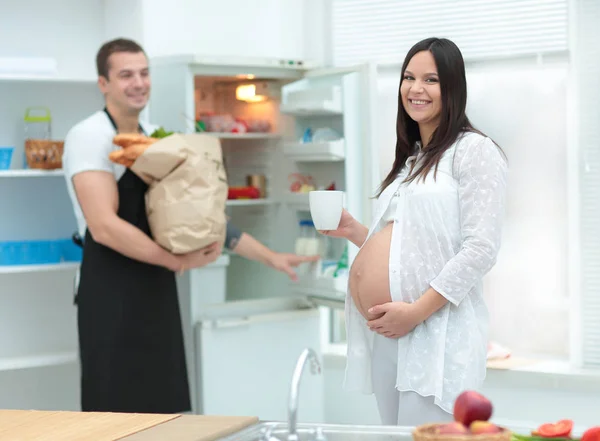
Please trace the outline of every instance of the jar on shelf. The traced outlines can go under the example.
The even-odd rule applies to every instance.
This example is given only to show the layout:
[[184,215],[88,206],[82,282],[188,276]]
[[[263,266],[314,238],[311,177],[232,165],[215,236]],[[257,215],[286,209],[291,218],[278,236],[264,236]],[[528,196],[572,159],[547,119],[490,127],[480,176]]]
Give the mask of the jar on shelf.
[[28,167],[38,169],[57,169],[62,168],[62,158],[64,142],[52,140],[51,125],[51,117],[50,110],[46,107],[30,107],[26,109],[24,120],[25,141],[24,150],[24,168]]
[[25,112],[24,120],[25,136],[25,140],[49,140],[52,138],[51,133],[51,117],[50,110],[46,107],[28,107]]

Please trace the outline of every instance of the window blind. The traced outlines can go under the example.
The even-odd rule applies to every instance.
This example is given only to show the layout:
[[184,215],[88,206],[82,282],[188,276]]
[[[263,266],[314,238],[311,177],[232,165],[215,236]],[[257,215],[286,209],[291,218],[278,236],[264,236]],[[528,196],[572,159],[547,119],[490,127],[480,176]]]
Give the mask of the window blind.
[[433,36],[449,38],[459,46],[465,59],[534,54],[568,50],[568,0],[427,0],[332,0],[332,52],[334,65],[341,66],[363,63],[367,61],[401,63],[410,47],[421,39]]
[[578,325],[581,338],[581,357],[584,367],[600,367],[600,45],[600,0],[578,0],[574,3],[575,7],[573,54],[573,71],[576,76],[576,119],[579,154],[579,184],[581,272],[581,302]]

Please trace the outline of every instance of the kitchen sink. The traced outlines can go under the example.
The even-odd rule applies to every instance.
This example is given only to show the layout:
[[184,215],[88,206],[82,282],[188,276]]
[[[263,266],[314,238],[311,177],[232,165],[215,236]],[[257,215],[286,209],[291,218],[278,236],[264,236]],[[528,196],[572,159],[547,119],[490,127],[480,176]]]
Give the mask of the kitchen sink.
[[311,373],[321,373],[321,367],[314,349],[306,348],[299,357],[292,376],[288,406],[288,421],[284,422],[262,421],[237,433],[221,439],[218,441],[412,441],[412,427],[366,425],[324,424],[298,423],[298,415],[299,385],[305,367],[310,366]]
[[[307,348],[301,353],[292,376],[288,406],[288,421],[261,421],[234,434],[219,439],[216,441],[413,441],[412,433],[415,427],[398,426],[334,424],[298,423],[298,414],[299,386],[302,374],[306,366],[310,366],[312,373],[321,372],[321,367],[314,350]],[[501,424],[512,432],[521,433],[531,433],[531,428],[517,426],[513,424]]]
[[[298,441],[412,441],[412,428],[408,427],[331,424],[321,424],[299,423],[297,427]],[[220,439],[219,441],[288,441],[288,424],[283,422],[260,422],[228,437]]]

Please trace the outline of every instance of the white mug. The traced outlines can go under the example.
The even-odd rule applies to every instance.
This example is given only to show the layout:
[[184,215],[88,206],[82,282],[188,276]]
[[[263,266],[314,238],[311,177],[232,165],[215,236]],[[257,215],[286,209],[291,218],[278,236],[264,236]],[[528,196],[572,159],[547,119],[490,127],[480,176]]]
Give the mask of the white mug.
[[344,202],[344,191],[333,191],[325,190],[323,191],[309,191],[309,203],[311,215],[314,225],[317,230],[337,230],[342,214]]

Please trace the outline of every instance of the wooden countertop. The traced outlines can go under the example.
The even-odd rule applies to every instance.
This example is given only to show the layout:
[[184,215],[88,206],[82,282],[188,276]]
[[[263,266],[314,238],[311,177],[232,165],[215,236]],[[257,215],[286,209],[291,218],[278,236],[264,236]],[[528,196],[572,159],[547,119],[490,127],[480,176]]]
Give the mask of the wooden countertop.
[[258,417],[214,416],[188,415],[182,415],[177,418],[121,439],[120,441],[162,441],[166,440],[189,441],[214,441],[220,438],[230,435],[258,422]]
[[189,441],[214,441],[237,432],[258,422],[258,417],[191,415],[129,414],[124,413],[48,411],[22,410],[0,410],[0,439],[27,441],[88,441],[92,439],[96,441],[162,441],[166,440]]

